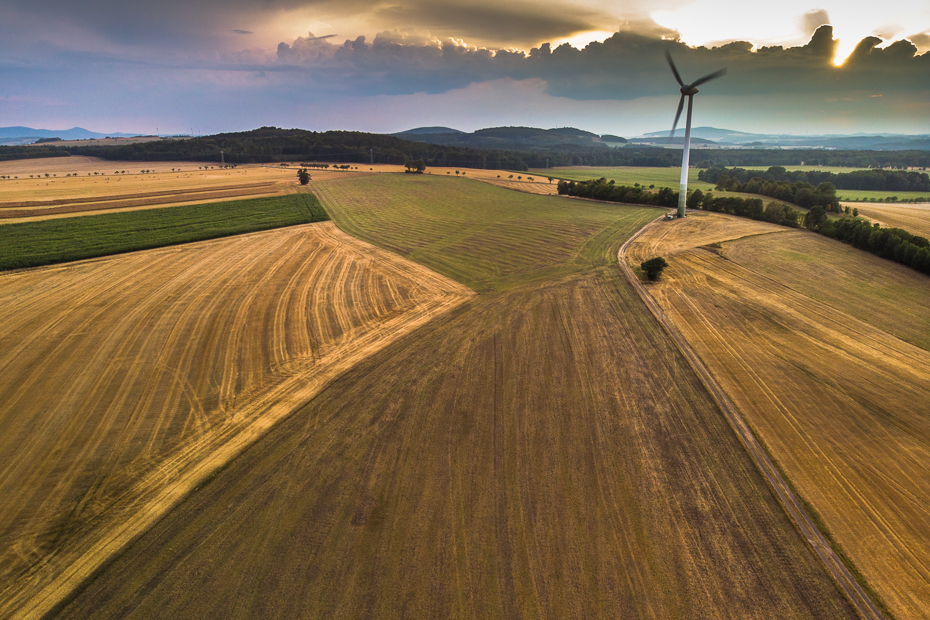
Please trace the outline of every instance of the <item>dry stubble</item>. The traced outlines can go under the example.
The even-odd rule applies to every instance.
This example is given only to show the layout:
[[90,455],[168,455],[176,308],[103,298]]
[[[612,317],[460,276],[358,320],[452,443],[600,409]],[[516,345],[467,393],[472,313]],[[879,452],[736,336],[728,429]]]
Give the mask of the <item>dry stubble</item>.
[[[927,347],[925,308],[930,304],[930,280],[921,274],[813,234],[716,215],[655,225],[638,240],[638,256],[664,255],[671,265],[650,290],[767,446],[803,496],[820,513],[836,540],[898,618],[927,618],[930,595],[930,457],[930,358]],[[705,246],[709,242],[722,242],[721,247]]]
[[373,352],[472,295],[468,289],[408,261],[347,236],[327,222],[0,276],[0,425],[5,430],[0,438],[0,612],[4,615],[34,615],[48,609],[118,549],[157,520],[183,496],[276,422],[307,400],[328,381]]

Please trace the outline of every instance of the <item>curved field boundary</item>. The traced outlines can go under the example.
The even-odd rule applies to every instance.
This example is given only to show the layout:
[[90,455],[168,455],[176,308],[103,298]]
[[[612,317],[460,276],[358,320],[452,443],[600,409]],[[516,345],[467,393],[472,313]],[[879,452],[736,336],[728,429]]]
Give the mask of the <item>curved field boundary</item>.
[[730,400],[704,364],[656,302],[652,299],[626,261],[625,254],[629,246],[650,227],[657,222],[652,222],[630,237],[621,247],[618,253],[618,262],[625,275],[656,319],[669,334],[725,415],[729,423],[770,485],[786,512],[818,556],[826,569],[856,608],[862,617],[867,619],[882,620],[884,616],[840,559],[775,466],[735,406]]
[[230,460],[353,365],[473,296],[470,290],[423,267],[355,239],[326,222],[0,276],[0,376],[0,427],[0,497],[0,617],[42,617]]

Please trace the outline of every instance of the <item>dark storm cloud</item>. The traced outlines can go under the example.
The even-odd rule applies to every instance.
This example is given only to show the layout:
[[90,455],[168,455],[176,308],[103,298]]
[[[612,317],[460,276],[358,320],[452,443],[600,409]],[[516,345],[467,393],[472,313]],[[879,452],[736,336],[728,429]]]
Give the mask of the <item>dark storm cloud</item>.
[[300,14],[319,20],[345,19],[357,21],[359,25],[376,23],[382,28],[413,30],[429,29],[436,36],[466,38],[484,44],[499,46],[519,45],[527,47],[548,39],[563,38],[585,30],[613,30],[616,26],[615,19],[593,10],[569,4],[563,0],[500,2],[492,0],[455,0],[439,2],[432,0],[180,0],[162,0],[158,2],[138,2],[130,0],[42,0],[4,0],[7,5],[22,15],[37,17],[47,22],[74,25],[116,44],[154,47],[160,45],[193,50],[205,40],[231,31],[239,34],[260,29],[255,26],[282,12],[301,10]]
[[619,32],[602,43],[592,43],[581,51],[565,44],[554,49],[547,43],[526,53],[461,47],[451,42],[424,41],[399,33],[381,33],[370,44],[362,37],[337,47],[309,39],[298,39],[293,45],[281,44],[278,50],[278,70],[299,72],[316,87],[332,87],[356,94],[408,94],[418,92],[436,93],[478,82],[502,78],[546,80],[549,94],[574,99],[628,99],[673,93],[677,90],[663,56],[668,49],[675,59],[684,80],[689,81],[726,66],[729,76],[703,88],[712,93],[731,95],[745,94],[807,97],[865,91],[910,93],[930,90],[930,54],[917,55],[917,48],[908,41],[898,41],[881,50],[875,47],[882,40],[872,37],[863,40],[842,67],[832,65],[837,44],[828,25],[818,28],[807,45],[791,48],[763,47],[753,51],[750,42],[736,42],[713,48],[692,48],[682,43],[631,32]]

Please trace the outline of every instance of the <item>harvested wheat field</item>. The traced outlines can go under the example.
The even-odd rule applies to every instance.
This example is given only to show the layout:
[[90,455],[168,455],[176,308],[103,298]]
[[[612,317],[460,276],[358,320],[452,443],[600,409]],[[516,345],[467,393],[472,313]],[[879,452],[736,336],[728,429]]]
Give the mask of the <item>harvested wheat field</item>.
[[464,178],[477,180],[507,189],[542,195],[557,195],[557,180],[549,181],[547,176],[533,173],[523,173],[501,170],[474,169],[468,168],[449,168],[436,167],[427,169],[431,175],[462,176],[464,172]]
[[846,203],[849,207],[858,209],[861,216],[886,228],[901,228],[913,234],[930,238],[930,203],[901,204],[897,203]]
[[337,225],[476,288],[481,294],[353,367],[190,496],[95,577],[58,613],[57,617],[313,618],[404,617],[475,618],[854,618],[854,613],[785,515],[711,399],[661,327],[653,319],[612,261],[621,242],[655,215],[654,210],[508,192],[488,185],[426,175],[374,175],[319,184],[320,196]]
[[0,498],[0,617],[35,617],[50,609],[133,538],[157,522],[177,502],[275,424],[354,364],[473,295],[468,289],[415,264],[341,233],[328,222],[0,275]]
[[[102,211],[113,212],[231,200],[292,193],[298,186],[295,170],[287,167],[266,165],[241,165],[225,168],[218,165],[186,162],[120,162],[80,156],[0,162],[0,174],[20,177],[0,181],[0,224],[97,213]],[[313,178],[322,179],[349,174],[342,171],[313,171]],[[27,178],[33,173],[38,178]]]
[[799,492],[819,514],[831,534],[894,616],[900,619],[930,617],[930,457],[930,316],[930,279],[907,268],[814,234],[717,215],[654,224],[638,241],[633,263],[655,255],[665,256],[671,265],[658,282],[649,285],[650,292],[678,327],[770,451]]

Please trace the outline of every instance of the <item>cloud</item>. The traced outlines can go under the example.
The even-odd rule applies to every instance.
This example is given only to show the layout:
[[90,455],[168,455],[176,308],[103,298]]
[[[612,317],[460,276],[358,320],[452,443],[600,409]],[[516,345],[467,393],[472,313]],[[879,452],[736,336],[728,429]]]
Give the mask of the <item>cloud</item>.
[[876,90],[907,93],[930,90],[930,57],[917,55],[917,48],[909,41],[899,41],[880,49],[881,39],[872,36],[863,40],[842,67],[832,66],[837,44],[830,26],[820,26],[806,45],[794,47],[769,46],[754,50],[750,42],[735,42],[712,48],[694,48],[676,40],[666,40],[629,31],[619,32],[601,43],[593,42],[580,51],[565,44],[554,49],[546,43],[527,52],[508,50],[490,50],[464,45],[452,39],[443,40],[394,32],[381,33],[369,44],[363,36],[337,47],[315,40],[300,38],[290,45],[280,44],[277,62],[302,71],[315,88],[333,88],[361,95],[435,93],[493,79],[539,79],[545,81],[549,94],[577,100],[609,99],[624,100],[665,94],[676,90],[662,54],[669,49],[686,81],[727,66],[730,76],[703,88],[721,94],[792,94],[805,97],[850,90]]
[[231,32],[242,35],[249,35],[254,34],[253,31],[236,29],[232,29]]
[[807,12],[799,18],[799,28],[804,35],[809,37],[813,35],[820,26],[831,24],[827,11],[820,9]]
[[505,2],[482,0],[465,2],[459,1],[436,2],[432,0],[409,0],[405,3],[385,6],[376,10],[373,15],[377,22],[400,25],[407,28],[430,30],[443,37],[455,37],[481,44],[494,42],[508,46],[536,45],[541,41],[564,38],[580,32],[603,29],[603,24],[614,20],[597,11],[581,6],[568,7],[558,3],[520,2]]
[[924,54],[930,51],[930,34],[926,33],[920,33],[914,35],[908,36],[907,39],[917,46],[919,53]]

